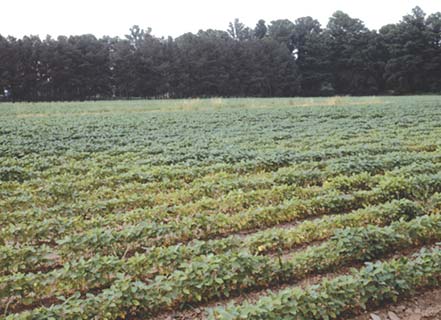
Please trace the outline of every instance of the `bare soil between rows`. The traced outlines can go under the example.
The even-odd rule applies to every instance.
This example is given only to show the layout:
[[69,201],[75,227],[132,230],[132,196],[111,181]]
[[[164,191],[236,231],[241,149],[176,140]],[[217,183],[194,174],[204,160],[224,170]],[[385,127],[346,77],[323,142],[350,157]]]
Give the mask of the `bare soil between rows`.
[[404,299],[394,304],[386,305],[381,308],[374,311],[369,311],[357,317],[352,318],[349,320],[441,320],[441,288],[437,288],[431,290],[418,292],[417,294],[410,298]]

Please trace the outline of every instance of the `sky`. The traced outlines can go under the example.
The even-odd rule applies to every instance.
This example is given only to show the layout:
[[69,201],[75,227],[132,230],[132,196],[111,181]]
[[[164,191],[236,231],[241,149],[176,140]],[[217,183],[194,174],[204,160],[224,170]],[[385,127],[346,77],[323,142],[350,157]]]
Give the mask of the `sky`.
[[311,16],[326,25],[329,18],[335,10],[342,10],[352,17],[361,19],[369,29],[378,29],[385,24],[398,22],[404,15],[410,13],[412,8],[418,5],[428,14],[441,11],[441,0],[276,0],[149,0],[25,0],[0,0],[0,34],[18,37],[31,34],[43,36],[73,35],[90,33],[97,35],[124,36],[132,25],[138,25],[142,28],[152,27],[154,35],[176,37],[187,32],[196,32],[201,29],[227,29],[229,21],[238,18],[248,26],[253,27],[260,18],[269,22],[276,19],[289,19],[293,21],[298,17]]

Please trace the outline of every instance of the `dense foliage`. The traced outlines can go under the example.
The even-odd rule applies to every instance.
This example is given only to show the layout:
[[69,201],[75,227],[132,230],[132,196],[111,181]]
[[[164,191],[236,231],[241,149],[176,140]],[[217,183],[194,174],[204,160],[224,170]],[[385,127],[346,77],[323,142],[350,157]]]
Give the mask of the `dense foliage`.
[[[227,319],[280,319],[295,316],[299,319],[328,319],[359,312],[375,303],[399,298],[438,283],[441,278],[441,252],[436,243],[441,241],[441,108],[441,99],[437,96],[411,97],[246,99],[224,99],[49,103],[5,103],[0,108],[0,319],[131,319],[166,318],[166,313],[201,308],[200,318]],[[308,281],[318,274],[334,278],[300,290],[296,285],[299,281]],[[231,298],[253,291],[258,302],[231,303]],[[223,302],[223,307],[211,308],[213,302]],[[268,296],[263,290],[277,290]]]
[[382,302],[396,301],[400,295],[408,295],[425,286],[439,286],[440,282],[439,271],[441,267],[441,251],[438,247],[428,251],[424,249],[410,259],[397,259],[386,262],[369,263],[366,267],[360,270],[354,270],[351,275],[341,276],[331,280],[326,280],[318,286],[312,286],[304,290],[297,288],[285,290],[261,299],[255,303],[245,303],[238,307],[230,306],[225,309],[220,308],[211,312],[209,319],[271,319],[275,320],[284,319],[306,320],[339,319],[341,315],[358,308],[362,309],[369,305],[376,305]]
[[255,96],[269,97],[278,96],[305,96],[399,94],[441,92],[441,12],[426,15],[418,6],[398,23],[387,25],[377,31],[366,28],[363,22],[340,11],[335,12],[326,27],[322,27],[318,21],[310,17],[303,17],[294,21],[279,19],[267,24],[261,19],[254,29],[245,26],[237,19],[231,23],[227,31],[213,30],[202,30],[195,34],[187,33],[175,38],[158,38],[152,35],[151,29],[144,30],[135,25],[125,38],[113,37],[96,38],[92,35],[86,35],[41,39],[37,36],[26,36],[21,39],[0,36],[0,90],[7,90],[9,99],[29,101],[46,100],[73,100],[142,97],[170,97]]

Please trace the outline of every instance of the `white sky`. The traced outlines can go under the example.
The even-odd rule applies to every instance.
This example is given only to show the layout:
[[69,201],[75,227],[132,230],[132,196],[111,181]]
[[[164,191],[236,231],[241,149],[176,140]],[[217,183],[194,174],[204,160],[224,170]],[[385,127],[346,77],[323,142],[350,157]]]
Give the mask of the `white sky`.
[[237,17],[248,26],[254,27],[258,19],[265,19],[268,23],[272,20],[283,18],[294,20],[299,17],[310,15],[325,25],[334,11],[341,10],[356,18],[363,20],[368,28],[377,29],[385,24],[397,22],[414,7],[418,5],[428,14],[441,11],[441,0],[265,0],[158,0],[151,1],[131,0],[0,0],[0,34],[20,37],[24,35],[35,34],[42,36],[49,34],[53,36],[91,33],[97,35],[123,36],[133,24],[137,24],[143,28],[152,27],[154,36],[178,36],[186,32],[196,32],[200,29],[212,28],[226,30],[229,21]]

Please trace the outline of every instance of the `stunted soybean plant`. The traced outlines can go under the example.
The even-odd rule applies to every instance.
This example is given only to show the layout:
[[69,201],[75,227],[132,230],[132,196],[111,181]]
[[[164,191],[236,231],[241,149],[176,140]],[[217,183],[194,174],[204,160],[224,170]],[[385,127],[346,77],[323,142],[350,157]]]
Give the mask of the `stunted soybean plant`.
[[[76,103],[0,104],[0,316],[9,319],[159,319],[169,317],[227,319],[340,319],[381,303],[399,300],[421,289],[438,286],[441,275],[441,250],[436,244],[441,237],[441,96],[419,97],[326,98],[306,99],[215,99]],[[324,276],[317,283],[312,280],[318,273]]]

